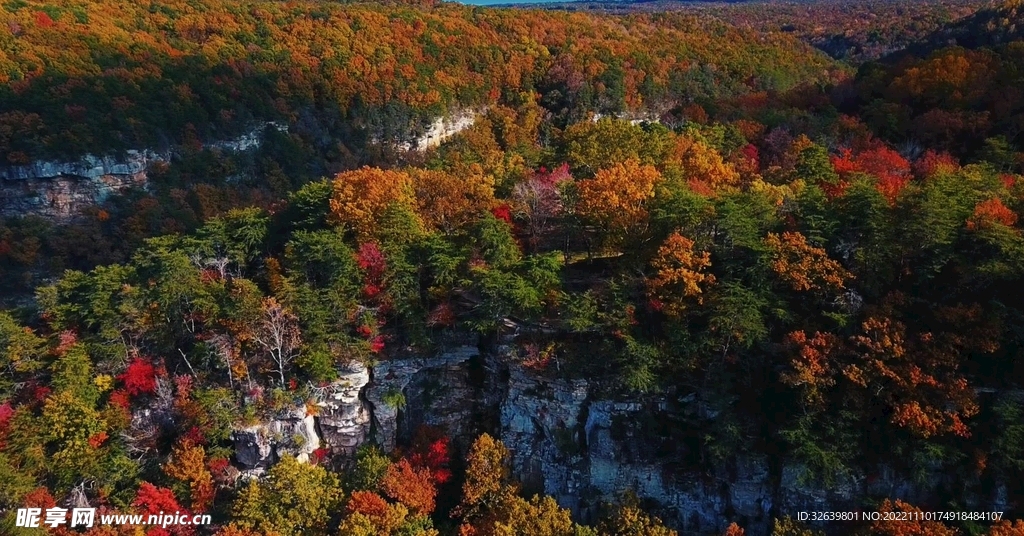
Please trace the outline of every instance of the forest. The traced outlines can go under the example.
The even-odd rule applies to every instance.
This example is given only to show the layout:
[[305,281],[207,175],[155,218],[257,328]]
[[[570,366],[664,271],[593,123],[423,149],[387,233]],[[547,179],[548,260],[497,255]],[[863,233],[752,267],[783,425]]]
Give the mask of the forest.
[[[681,534],[803,536],[1024,535],[1024,226],[1024,43],[1022,2],[866,2],[859,9],[832,2],[772,4],[600,10],[478,8],[451,3],[230,0],[8,0],[0,15],[0,169],[151,149],[173,155],[147,168],[144,183],[59,222],[30,212],[0,219],[0,534],[294,536],[667,536]],[[211,526],[16,526],[17,509],[92,507],[101,514],[179,512],[211,514]],[[422,151],[407,146],[435,118],[469,111],[473,125]],[[903,513],[900,521],[802,521],[797,513],[813,510]],[[258,148],[222,151],[216,143],[271,123]],[[473,356],[429,371],[425,362],[450,354],[457,339]],[[823,34],[871,44],[831,54]],[[252,464],[246,438],[259,436],[271,452]],[[351,444],[332,439],[329,430],[359,428]],[[935,521],[926,512],[975,513]],[[16,179],[0,179],[0,202]]]

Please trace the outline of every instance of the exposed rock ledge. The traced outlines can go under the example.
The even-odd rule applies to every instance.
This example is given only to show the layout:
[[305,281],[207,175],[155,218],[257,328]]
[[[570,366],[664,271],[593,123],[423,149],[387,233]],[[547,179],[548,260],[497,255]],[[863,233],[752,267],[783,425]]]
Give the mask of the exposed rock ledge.
[[436,147],[457,134],[471,127],[478,116],[486,112],[487,108],[469,109],[459,111],[452,114],[435,118],[429,125],[424,133],[411,141],[400,143],[398,147],[408,151],[424,151]]
[[59,221],[66,221],[78,215],[83,208],[104,202],[111,196],[125,191],[131,188],[145,188],[147,180],[145,172],[141,171],[136,173],[124,174],[108,174],[89,179],[85,179],[74,176],[59,176],[51,178],[36,178],[5,181],[0,181],[0,217],[10,217],[30,215],[36,215]]
[[[134,188],[145,188],[147,184],[146,170],[153,163],[170,161],[172,152],[157,152],[150,150],[127,150],[123,157],[85,155],[76,161],[67,162],[51,161],[37,161],[27,165],[0,167],[0,217],[36,215],[63,222],[74,217],[84,208],[105,202],[110,196]],[[287,125],[267,122],[239,137],[208,144],[210,148],[230,152],[242,152],[259,147],[267,127],[287,132]]]

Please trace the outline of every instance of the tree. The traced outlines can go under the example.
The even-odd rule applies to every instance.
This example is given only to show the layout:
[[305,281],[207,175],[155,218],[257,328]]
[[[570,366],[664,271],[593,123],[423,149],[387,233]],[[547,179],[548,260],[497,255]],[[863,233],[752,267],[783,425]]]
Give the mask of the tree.
[[439,230],[445,234],[451,234],[466,227],[494,204],[494,177],[478,174],[472,174],[460,177],[444,171],[422,170],[415,169],[411,172],[416,198],[418,213],[428,226]]
[[775,519],[771,536],[823,536],[823,533],[819,531],[813,531],[803,526],[798,522],[788,517],[784,517]]
[[888,201],[890,205],[894,204],[901,191],[909,182],[911,178],[911,166],[909,162],[894,150],[883,145],[878,145],[872,148],[856,153],[847,149],[839,156],[833,158],[833,166],[843,181],[850,181],[854,173],[866,173],[876,178],[875,187]]
[[87,473],[93,470],[97,461],[95,441],[89,441],[105,430],[105,424],[99,412],[93,407],[77,397],[70,391],[62,391],[47,398],[44,404],[42,417],[45,428],[44,438],[50,455],[50,473],[56,475],[61,486],[69,486]]
[[728,526],[726,530],[723,534],[723,536],[745,536],[745,531],[734,522]]
[[651,264],[656,273],[648,280],[648,297],[667,314],[674,316],[680,316],[687,307],[688,302],[692,301],[698,304],[703,303],[703,294],[707,287],[715,283],[715,277],[705,271],[711,265],[709,252],[698,253],[694,251],[694,242],[675,231],[670,235],[659,249]]
[[44,340],[28,328],[20,326],[7,312],[0,312],[0,371],[4,371],[0,376],[0,399],[4,399],[12,393],[14,377],[30,373],[39,369],[42,365]]
[[811,246],[804,235],[798,232],[784,232],[781,236],[770,232],[764,241],[770,255],[770,268],[795,291],[812,291],[832,294],[844,289],[847,280],[854,276],[846,270],[836,261],[830,259],[824,249]]
[[950,433],[966,437],[970,432],[964,420],[977,414],[979,410],[973,391],[958,371],[961,350],[955,341],[940,333],[922,333],[912,338],[902,323],[887,317],[869,317],[861,324],[862,334],[850,338],[854,359],[842,369],[844,377],[878,397],[892,409],[891,421],[898,426],[904,427],[925,438],[944,433]]
[[833,166],[827,150],[818,144],[814,144],[800,151],[794,170],[797,178],[803,179],[809,183],[817,184],[838,185],[840,178]]
[[581,217],[597,225],[611,245],[619,246],[643,241],[649,224],[648,206],[655,193],[655,188],[662,178],[661,174],[651,165],[642,165],[634,158],[597,172],[594,178],[578,182],[579,198],[576,208]]
[[667,140],[654,133],[647,134],[641,127],[628,122],[606,118],[602,118],[594,122],[585,121],[576,123],[566,128],[561,139],[566,161],[575,174],[586,176],[592,176],[604,169],[608,169],[632,160],[647,165],[653,165],[662,161],[667,147]]
[[403,459],[390,466],[381,481],[380,487],[387,496],[403,504],[416,514],[421,515],[429,515],[434,509],[437,491],[430,470],[414,468],[407,460]]
[[437,536],[437,531],[432,528],[429,518],[422,516],[411,516],[405,504],[391,504],[375,493],[366,491],[354,491],[346,504],[346,514],[338,531],[339,536],[388,536],[392,534],[406,536]]
[[135,396],[145,394],[151,394],[155,392],[156,388],[157,371],[150,360],[140,357],[135,357],[129,363],[125,371],[117,378],[124,383],[124,390],[130,395]]
[[1011,227],[1016,223],[1018,218],[1017,214],[1004,205],[997,196],[977,204],[971,217],[967,222],[967,228],[970,230],[978,230],[987,228],[995,224]]
[[921,513],[920,509],[900,500],[892,501],[886,498],[878,508],[879,513],[891,514],[896,513],[896,520],[881,520],[873,522],[870,527],[872,534],[879,536],[957,536],[958,532],[936,521],[928,521],[915,519],[912,515],[908,520],[901,519],[900,513]]
[[724,161],[720,153],[714,148],[705,142],[684,137],[680,137],[673,148],[673,152],[669,157],[668,162],[679,167],[683,177],[693,191],[712,196],[718,191],[734,189],[739,186],[741,177],[733,165]]
[[334,221],[348,226],[355,231],[359,241],[367,241],[375,236],[377,224],[387,208],[393,204],[415,207],[415,194],[412,178],[405,172],[366,167],[357,170],[345,172],[336,175],[333,181],[333,193],[330,203],[331,214]]
[[1024,521],[1018,520],[1012,522],[1008,520],[1003,520],[992,524],[991,528],[990,526],[989,536],[1020,536],[1024,535]]
[[531,236],[536,240],[544,237],[548,232],[552,222],[563,214],[564,209],[562,197],[562,186],[572,180],[567,163],[559,167],[550,171],[542,170],[534,173],[526,180],[516,184],[512,193],[512,204],[517,218],[525,222]]
[[221,278],[226,278],[226,264],[232,263],[241,268],[246,267],[250,262],[259,257],[269,230],[269,219],[259,208],[233,209],[220,217],[209,220],[196,232],[194,239],[188,240],[184,246],[189,250],[195,264],[200,268],[217,267]]
[[791,370],[782,374],[781,379],[785,384],[802,388],[805,406],[818,407],[824,402],[825,389],[835,384],[834,353],[841,344],[839,338],[832,334],[817,332],[810,339],[803,330],[789,333],[786,339],[787,346],[795,355],[790,362]]
[[171,458],[163,467],[165,474],[171,478],[181,481],[189,486],[191,498],[191,510],[199,512],[207,510],[211,505],[215,495],[215,490],[213,477],[206,465],[206,458],[205,449],[199,445],[193,445],[189,440],[179,440],[172,453]]
[[595,536],[593,532],[572,522],[569,512],[559,507],[553,498],[533,496],[529,501],[517,495],[517,487],[509,483],[508,452],[501,442],[485,434],[475,440],[467,457],[466,479],[463,485],[463,499],[455,513],[463,522],[459,530],[459,535],[486,536],[503,536],[517,534],[526,534],[542,536]]
[[507,463],[508,451],[501,442],[484,433],[474,441],[466,458],[467,466],[461,502],[458,511],[460,516],[468,519],[481,514],[504,498],[507,493],[505,489],[510,475],[510,471]]
[[266,480],[251,481],[241,492],[232,509],[235,521],[239,527],[264,533],[276,532],[283,536],[322,536],[328,534],[328,522],[341,503],[342,495],[338,479],[322,467],[301,464],[290,456],[285,456],[267,472]]
[[301,344],[301,333],[299,329],[297,317],[284,307],[273,297],[267,297],[263,299],[261,309],[262,313],[252,333],[253,340],[273,361],[276,365],[281,385],[285,386],[285,372],[290,364],[296,357]]
[[638,498],[632,494],[627,494],[619,505],[615,507],[611,515],[598,524],[598,532],[603,536],[677,536],[676,532],[665,527],[659,518],[650,516],[640,508]]
[[347,481],[355,490],[377,490],[391,465],[389,459],[377,447],[370,445],[364,445],[358,449],[356,453],[355,462]]

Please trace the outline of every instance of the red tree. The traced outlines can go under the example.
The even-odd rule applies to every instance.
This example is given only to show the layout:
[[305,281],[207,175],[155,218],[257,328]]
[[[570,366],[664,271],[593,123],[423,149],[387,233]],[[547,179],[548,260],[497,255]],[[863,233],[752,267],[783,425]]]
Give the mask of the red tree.
[[117,377],[123,382],[125,391],[130,395],[151,394],[155,392],[157,371],[151,362],[139,357],[135,357],[130,361],[126,371]]

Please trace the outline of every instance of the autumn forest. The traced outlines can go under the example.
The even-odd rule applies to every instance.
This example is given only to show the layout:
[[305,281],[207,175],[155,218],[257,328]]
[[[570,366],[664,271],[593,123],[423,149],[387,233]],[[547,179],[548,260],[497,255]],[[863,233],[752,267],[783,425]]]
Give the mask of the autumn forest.
[[[1024,61],[1024,1],[935,1],[579,2],[523,7],[480,7],[430,0],[0,0],[0,534],[195,536],[672,536],[1022,536],[1024,531]],[[103,514],[209,513],[210,525],[23,525],[26,510],[90,508]],[[899,520],[825,520],[799,516],[807,512],[877,512]]]

